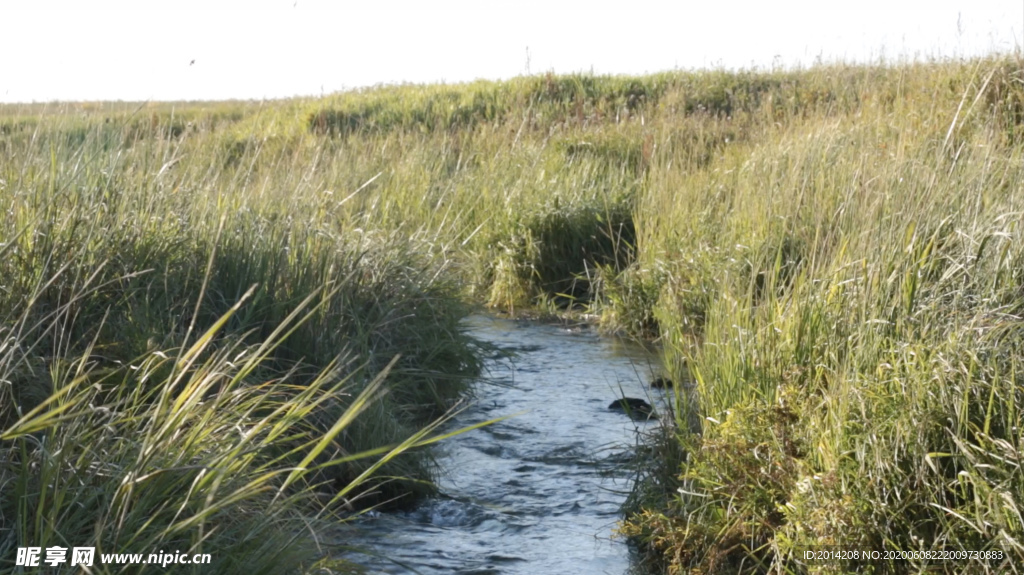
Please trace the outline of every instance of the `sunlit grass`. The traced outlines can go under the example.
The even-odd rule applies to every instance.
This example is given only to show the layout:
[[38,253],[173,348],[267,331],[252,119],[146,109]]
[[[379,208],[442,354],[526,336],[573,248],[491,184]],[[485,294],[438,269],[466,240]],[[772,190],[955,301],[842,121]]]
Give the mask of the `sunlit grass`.
[[[682,462],[651,479],[665,491],[660,501],[648,487],[625,531],[648,541],[662,566],[672,572],[760,572],[768,569],[914,572],[929,565],[937,569],[1006,572],[1024,560],[1022,509],[1019,354],[1021,277],[1017,270],[1022,254],[1019,222],[1024,200],[1024,176],[1014,100],[1005,91],[1022,89],[1019,62],[911,67],[897,72],[902,93],[885,103],[889,83],[866,84],[859,105],[755,127],[738,146],[700,172],[657,170],[639,213],[643,269],[657,270],[665,279],[655,310],[676,377],[694,377],[703,421],[701,432],[677,437]],[[875,550],[1000,551],[1001,561],[965,560],[956,564],[922,561],[870,564],[853,561],[813,567],[802,560],[799,550],[824,545]]]
[[[1021,239],[1024,91],[1019,58],[869,66],[832,65],[797,71],[669,73],[642,77],[543,76],[454,86],[391,86],[315,99],[264,103],[16,106],[0,107],[0,307],[4,386],[0,386],[6,481],[40,500],[32,514],[8,495],[3,514],[18,542],[92,530],[104,543],[136,530],[147,544],[166,540],[245,552],[248,543],[285,556],[292,547],[272,547],[259,508],[300,534],[291,522],[327,500],[329,510],[429,491],[430,462],[421,449],[376,466],[384,446],[398,445],[452,405],[479,368],[476,351],[458,323],[473,302],[506,311],[583,309],[599,315],[605,329],[661,342],[672,379],[694,379],[701,430],[690,434],[688,422],[661,438],[625,530],[643,542],[657,564],[671,571],[808,571],[794,552],[807,545],[858,545],[881,549],[1000,550],[1006,562],[944,564],[941,569],[1009,569],[1024,559],[1021,513],[1019,337],[1024,255]],[[85,507],[58,502],[31,485],[59,484],[57,470],[106,467],[167,484],[181,512],[124,497],[121,479],[61,488],[68,497],[95,497]],[[222,498],[244,510],[233,530],[208,530]],[[96,520],[96,509],[116,504],[125,518],[157,513],[152,524]],[[274,466],[302,462],[328,433],[335,433],[297,477]],[[316,540],[297,535],[294,552],[307,558]],[[146,443],[161,446],[159,462],[139,456]],[[212,466],[236,470],[216,486]],[[242,439],[249,428],[283,430]],[[355,403],[365,388],[388,391]],[[369,471],[402,480],[373,483]],[[913,572],[925,566],[910,561],[894,569]]]

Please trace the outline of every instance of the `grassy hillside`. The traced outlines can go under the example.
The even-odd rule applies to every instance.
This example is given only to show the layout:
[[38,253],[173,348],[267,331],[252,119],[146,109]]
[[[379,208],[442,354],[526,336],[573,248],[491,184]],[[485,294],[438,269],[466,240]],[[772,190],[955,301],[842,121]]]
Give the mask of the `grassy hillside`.
[[[139,530],[150,541],[189,541],[243,557],[254,540],[234,535],[275,528],[259,510],[297,518],[360,479],[375,459],[348,460],[349,454],[399,442],[455,401],[478,366],[474,347],[457,326],[469,302],[511,311],[581,309],[597,314],[606,329],[662,342],[669,374],[697,392],[679,397],[701,415],[698,429],[684,424],[652,440],[652,458],[623,530],[643,543],[652,566],[669,572],[816,571],[798,553],[807,546],[844,545],[875,549],[999,551],[1003,559],[935,563],[938,569],[1003,571],[1024,561],[1019,360],[1024,253],[1018,221],[1024,207],[1024,79],[1019,58],[887,66],[823,66],[801,71],[669,73],[635,78],[551,75],[451,86],[392,86],[311,99],[263,103],[64,104],[0,107],[0,195],[3,199],[0,289],[0,412],[0,484],[22,485],[19,497],[0,497],[0,518],[17,527],[0,549],[87,532],[107,545]],[[126,527],[99,509],[148,518],[157,504],[122,486],[129,475],[165,481],[155,489],[193,512]],[[351,421],[341,415],[359,393],[390,365],[382,396]],[[383,474],[429,478],[429,462],[421,451],[389,461]],[[238,498],[210,476],[208,457],[231,460]],[[117,469],[88,483],[56,483],[59,469]],[[218,542],[206,540],[211,518],[241,509],[240,517]],[[408,480],[377,486],[378,500],[419,488]],[[303,502],[276,507],[261,500],[277,490]],[[912,560],[877,568],[918,572],[926,563]],[[309,470],[301,480],[286,470],[304,455]],[[841,572],[872,567],[851,563],[824,566]]]

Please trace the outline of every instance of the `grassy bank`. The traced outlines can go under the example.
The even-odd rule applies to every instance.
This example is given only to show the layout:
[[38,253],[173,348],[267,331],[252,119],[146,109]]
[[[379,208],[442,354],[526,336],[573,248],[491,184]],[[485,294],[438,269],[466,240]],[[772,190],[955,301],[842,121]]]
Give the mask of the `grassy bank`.
[[[660,158],[637,214],[642,250],[637,281],[653,280],[651,309],[665,339],[668,366],[677,378],[694,377],[701,429],[658,439],[673,453],[638,492],[625,532],[650,544],[652,563],[669,572],[916,572],[926,570],[1012,573],[1024,561],[1022,510],[1020,340],[1022,296],[1020,216],[1024,207],[1020,103],[1023,86],[1019,60],[908,66],[885,70],[811,70],[807,77],[846,75],[846,90],[857,96],[821,110],[772,117],[754,110],[743,142],[730,146],[704,170],[659,169],[673,157]],[[802,551],[823,546],[870,550],[994,552],[999,559],[807,562]]]
[[[700,429],[681,425],[661,438],[624,530],[643,544],[652,566],[671,572],[818,571],[799,557],[806,546],[845,545],[871,549],[1000,551],[1004,562],[946,562],[937,568],[1006,570],[1024,560],[1018,367],[1024,254],[1021,239],[1024,85],[1018,58],[880,66],[824,66],[802,71],[670,73],[637,78],[542,76],[455,86],[393,86],[312,99],[264,103],[82,104],[0,107],[0,186],[3,214],[0,401],[4,481],[23,490],[0,501],[9,535],[0,550],[84,532],[108,547],[139,531],[147,544],[209,546],[241,558],[272,529],[304,534],[292,524],[326,501],[342,506],[378,458],[349,459],[352,454],[398,444],[455,401],[478,366],[474,349],[457,325],[470,301],[506,311],[583,309],[598,315],[605,329],[661,341],[671,377],[695,382]],[[417,449],[377,470],[378,475],[428,479],[430,460]],[[378,501],[422,488],[417,480],[364,484]],[[152,493],[174,493],[172,505],[144,501],[128,476],[163,482]],[[918,571],[922,561],[887,565],[832,564],[823,570]],[[110,470],[55,490],[58,469]],[[383,393],[366,403],[354,400],[384,370]],[[309,557],[316,538],[302,534],[293,547]],[[296,460],[310,470],[293,479]]]
[[432,489],[433,461],[419,445],[429,440],[433,421],[460,399],[468,379],[478,372],[477,348],[458,324],[467,311],[445,261],[431,256],[430,238],[381,229],[362,229],[325,211],[322,181],[310,182],[310,168],[281,154],[259,167],[278,176],[273,182],[261,181],[250,164],[236,160],[212,127],[175,134],[156,120],[153,131],[139,137],[129,118],[79,117],[64,109],[8,130],[0,164],[0,237],[0,504],[0,570],[12,569],[17,546],[96,546],[98,553],[210,552],[214,562],[194,572],[308,572],[330,549],[322,539],[333,521],[369,504],[403,503]]

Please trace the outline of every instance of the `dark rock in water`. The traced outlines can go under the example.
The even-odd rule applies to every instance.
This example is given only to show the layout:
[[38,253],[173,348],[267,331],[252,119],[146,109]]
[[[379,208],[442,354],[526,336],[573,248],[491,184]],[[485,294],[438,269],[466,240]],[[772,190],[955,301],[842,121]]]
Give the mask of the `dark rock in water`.
[[666,377],[657,377],[650,382],[650,387],[657,389],[665,389],[674,387],[674,382],[670,379]]
[[607,408],[611,410],[622,411],[634,417],[647,417],[653,412],[653,408],[649,403],[642,399],[636,398],[625,397],[611,402]]

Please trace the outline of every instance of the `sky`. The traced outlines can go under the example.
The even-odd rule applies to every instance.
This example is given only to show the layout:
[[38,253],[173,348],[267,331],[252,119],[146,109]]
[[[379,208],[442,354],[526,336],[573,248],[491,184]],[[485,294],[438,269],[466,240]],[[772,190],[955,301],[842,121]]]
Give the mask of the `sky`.
[[446,0],[431,1],[223,0],[0,0],[0,102],[71,100],[188,100],[259,99],[321,94],[384,83],[461,82],[480,78],[501,79],[523,74],[585,72],[604,74],[636,74],[677,69],[795,67],[835,61],[856,62],[961,57],[1018,50],[1024,42],[1024,0],[811,2],[800,0],[692,2],[523,0],[519,2]]

